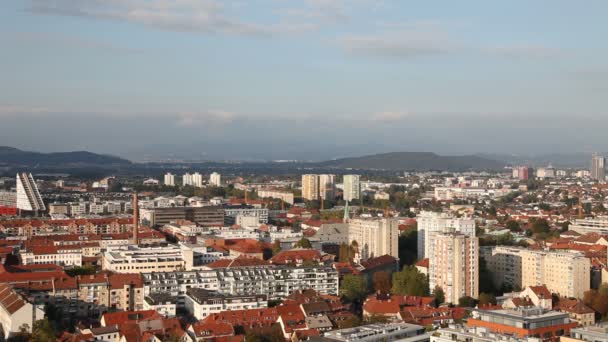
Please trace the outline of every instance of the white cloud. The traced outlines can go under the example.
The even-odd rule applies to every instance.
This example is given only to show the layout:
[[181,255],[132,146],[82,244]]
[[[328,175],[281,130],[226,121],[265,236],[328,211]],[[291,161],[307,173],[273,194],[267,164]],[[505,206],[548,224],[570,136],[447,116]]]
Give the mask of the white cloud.
[[508,58],[525,59],[548,59],[562,56],[564,53],[563,49],[556,48],[538,44],[516,44],[514,45],[503,45],[495,46],[484,49],[488,53]]
[[87,17],[105,20],[123,21],[165,30],[188,31],[204,33],[214,33],[241,35],[263,35],[310,30],[317,27],[309,23],[301,23],[283,22],[278,20],[274,23],[263,23],[249,22],[241,19],[233,13],[229,15],[227,9],[238,9],[239,6],[224,6],[227,2],[216,0],[56,0],[52,1],[44,0],[30,0],[27,10],[33,13],[42,14]]
[[207,110],[209,111],[193,112],[182,112],[177,115],[177,120],[176,124],[179,126],[189,126],[210,123],[216,124],[219,123],[227,123],[231,122],[235,119],[237,115],[233,112],[226,111],[222,110]]

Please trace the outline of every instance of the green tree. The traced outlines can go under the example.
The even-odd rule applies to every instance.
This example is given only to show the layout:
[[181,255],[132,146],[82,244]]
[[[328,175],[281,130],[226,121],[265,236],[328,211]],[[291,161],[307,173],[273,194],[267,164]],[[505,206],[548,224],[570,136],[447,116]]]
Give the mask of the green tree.
[[399,236],[398,245],[399,253],[399,257],[401,266],[408,265],[412,265],[416,261],[417,255],[417,230],[413,229],[415,230],[410,230],[403,233]]
[[535,219],[532,225],[532,231],[536,234],[549,233],[551,229],[550,225],[547,220],[543,219]]
[[357,327],[361,325],[361,320],[358,316],[352,315],[351,317],[341,320],[337,321],[336,324],[339,330],[340,329],[345,329],[350,328]]
[[274,256],[281,252],[281,245],[279,240],[275,240],[272,245],[271,251],[272,249],[272,255]]
[[445,302],[445,294],[443,290],[440,286],[436,286],[434,290],[433,291],[433,296],[435,299],[435,306],[437,307]]
[[469,296],[464,296],[460,298],[459,297],[458,306],[463,307],[475,307],[476,305],[476,300],[473,298]]
[[304,248],[308,249],[312,248],[312,245],[310,241],[306,238],[301,238],[294,246],[294,247],[299,248]]
[[44,319],[34,322],[30,339],[31,342],[52,342],[56,341],[56,332],[54,327],[48,319],[44,317]]
[[415,266],[404,266],[402,270],[393,274],[393,285],[391,291],[393,294],[419,296],[429,296],[429,287],[427,277],[418,271]]
[[365,298],[368,293],[367,282],[365,278],[361,276],[355,275],[345,275],[340,286],[340,292],[343,298],[350,302],[360,302]]
[[377,291],[387,292],[391,290],[391,275],[387,272],[384,271],[374,272],[372,282],[373,282],[374,290]]
[[494,295],[492,294],[484,293],[480,293],[478,300],[479,305],[495,305],[496,303],[496,299]]
[[365,323],[368,324],[384,323],[388,323],[389,322],[389,318],[387,316],[379,314],[374,314],[366,318]]
[[506,228],[510,230],[512,232],[520,232],[521,230],[521,228],[519,222],[514,220],[510,220],[506,222]]

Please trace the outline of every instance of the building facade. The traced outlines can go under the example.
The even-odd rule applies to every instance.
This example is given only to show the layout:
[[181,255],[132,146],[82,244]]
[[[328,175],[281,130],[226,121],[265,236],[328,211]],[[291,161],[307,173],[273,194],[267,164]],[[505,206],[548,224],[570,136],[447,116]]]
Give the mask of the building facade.
[[417,243],[418,259],[421,260],[429,257],[432,251],[433,245],[434,234],[454,230],[468,236],[475,237],[475,222],[473,219],[465,218],[457,218],[445,213],[423,212],[417,217],[417,228],[418,232],[417,239]]
[[399,235],[398,220],[391,218],[359,218],[349,220],[348,225],[348,237],[350,243],[356,242],[359,250],[359,260],[366,260],[370,258],[377,257],[384,255],[389,255],[399,259],[398,250],[398,233]]
[[360,175],[343,175],[343,199],[348,202],[360,199],[361,189],[360,179]]

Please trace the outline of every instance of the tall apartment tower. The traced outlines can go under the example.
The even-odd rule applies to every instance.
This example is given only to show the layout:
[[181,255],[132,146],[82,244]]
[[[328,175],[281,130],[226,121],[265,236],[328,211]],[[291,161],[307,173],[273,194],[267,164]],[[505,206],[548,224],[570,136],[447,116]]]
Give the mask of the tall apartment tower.
[[308,200],[319,200],[319,179],[318,175],[312,174],[303,174],[302,177],[302,195],[303,199]]
[[479,242],[477,237],[473,237],[453,231],[454,232],[447,232],[437,233],[433,241],[434,247],[429,258],[429,286],[431,291],[438,286],[444,291],[446,303],[457,303],[459,299],[464,296],[469,296],[474,298],[478,298],[479,283]]
[[209,184],[213,186],[220,187],[221,185],[221,176],[219,173],[215,172],[214,172],[210,175]]
[[604,157],[598,154],[594,154],[592,157],[591,168],[591,178],[594,180],[600,181],[604,181],[606,177],[605,164],[606,161]]
[[185,173],[182,177],[182,185],[186,186],[189,185],[193,185],[193,179],[192,174],[188,173]]
[[475,220],[470,218],[457,218],[445,213],[423,212],[417,217],[417,228],[418,232],[417,237],[417,255],[419,260],[426,258],[430,258],[431,253],[434,246],[433,242],[436,234],[446,232],[455,231],[471,237],[475,237]]
[[164,184],[168,186],[175,186],[175,175],[174,175],[171,173],[166,173],[164,176]]
[[360,199],[361,186],[360,185],[360,175],[343,175],[343,197],[345,201],[351,201],[356,199]]
[[335,174],[322,174],[318,176],[319,178],[319,197],[325,200],[330,200],[334,199],[335,195]]
[[349,244],[356,240],[359,250],[359,259],[363,260],[384,255],[389,255],[398,258],[398,236],[399,232],[397,220],[392,218],[359,218],[348,220],[348,234]]
[[37,185],[31,173],[21,172],[23,173],[17,173],[16,178],[16,206],[18,210],[37,212],[46,210],[46,207],[39,192]]
[[203,175],[197,172],[192,175],[192,185],[196,187],[203,187]]

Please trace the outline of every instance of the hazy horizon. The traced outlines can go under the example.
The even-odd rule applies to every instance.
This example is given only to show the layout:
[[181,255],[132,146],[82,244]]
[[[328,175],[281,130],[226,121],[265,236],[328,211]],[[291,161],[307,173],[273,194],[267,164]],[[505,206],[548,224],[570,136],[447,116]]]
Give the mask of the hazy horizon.
[[608,3],[600,1],[577,2],[555,1],[492,3],[484,1],[465,1],[456,3],[359,0],[245,1],[218,1],[120,0],[112,1],[28,0],[1,4],[0,19],[2,54],[0,58],[0,144],[42,152],[84,150],[140,160],[167,157],[210,159],[284,159],[317,160],[398,151],[426,151],[446,155],[489,153],[527,155],[607,151],[605,132],[608,122],[604,100],[608,87],[607,47],[602,43],[608,31],[604,18]]

